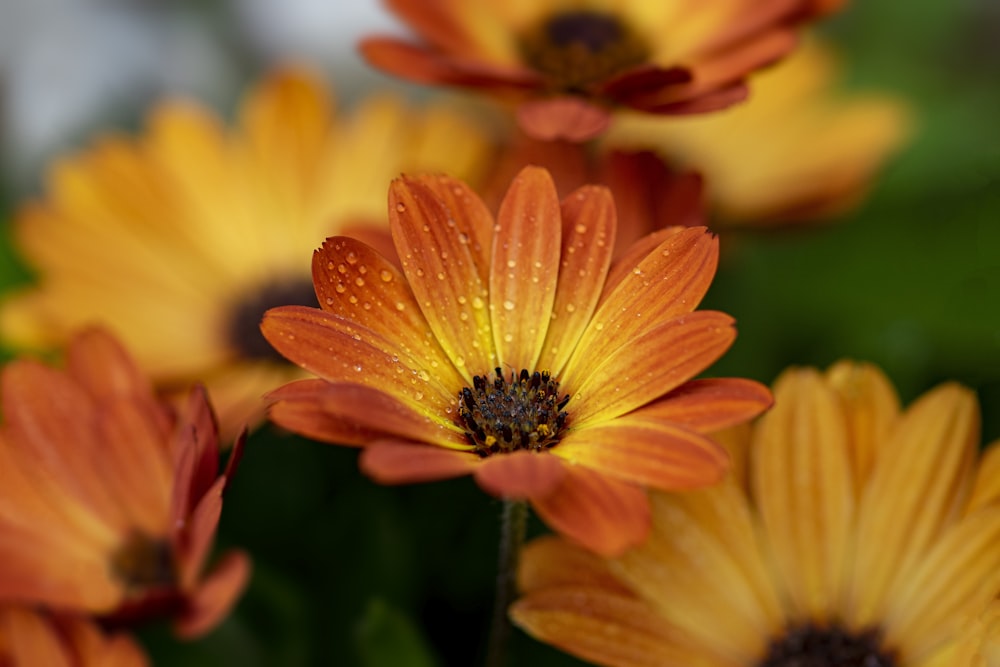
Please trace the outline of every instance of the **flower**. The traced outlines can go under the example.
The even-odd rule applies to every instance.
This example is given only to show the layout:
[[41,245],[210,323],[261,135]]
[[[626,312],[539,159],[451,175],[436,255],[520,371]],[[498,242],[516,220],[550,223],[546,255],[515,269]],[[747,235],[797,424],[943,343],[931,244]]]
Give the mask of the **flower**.
[[11,667],[148,667],[149,662],[142,650],[132,639],[125,635],[105,635],[91,622],[82,618],[64,616],[53,618],[33,610],[13,605],[0,605],[0,664]]
[[261,326],[265,336],[280,353],[319,377],[290,384],[273,393],[270,418],[282,426],[317,440],[362,446],[361,469],[381,483],[408,483],[472,474],[481,488],[498,497],[527,500],[551,527],[602,553],[615,553],[643,539],[649,527],[646,488],[691,488],[718,481],[726,465],[725,451],[701,433],[751,417],[769,405],[770,393],[758,383],[736,379],[689,380],[723,354],[735,337],[731,318],[721,312],[693,312],[711,282],[717,262],[718,242],[702,228],[670,228],[639,242],[609,269],[616,225],[613,199],[604,187],[585,186],[560,201],[548,172],[531,166],[517,175],[494,217],[466,185],[445,175],[398,179],[390,186],[390,225],[403,273],[367,245],[348,237],[329,238],[313,257],[314,281],[322,310],[290,305],[267,311]]
[[511,609],[513,620],[532,635],[601,665],[649,665],[752,666],[807,665],[925,667],[961,664],[948,660],[967,620],[1000,592],[1000,497],[994,472],[1000,446],[991,447],[977,466],[979,416],[974,394],[955,383],[941,384],[903,411],[888,380],[871,365],[840,362],[825,374],[799,367],[785,372],[774,385],[775,408],[755,423],[745,465],[718,487],[684,494],[657,494],[653,499],[654,528],[648,542],[615,560],[601,560],[557,539],[543,539],[527,546],[519,581],[525,594]]
[[725,224],[754,225],[801,221],[841,214],[862,200],[880,167],[905,141],[912,125],[908,107],[897,97],[878,93],[842,93],[832,85],[839,65],[831,49],[818,39],[807,40],[788,59],[753,77],[754,94],[746,104],[715,114],[666,121],[637,114],[622,114],[603,141],[611,148],[654,151],[672,164],[699,171],[706,177],[708,193]]
[[173,615],[178,634],[191,637],[207,631],[224,617],[246,584],[250,559],[240,551],[229,551],[207,575],[204,570],[220,516],[223,492],[240,456],[242,439],[236,444],[224,474],[218,475],[219,443],[211,409],[203,389],[192,390],[182,414],[176,416],[157,400],[149,383],[113,337],[96,328],[80,333],[69,345],[65,370],[56,370],[31,359],[14,360],[0,372],[0,401],[3,417],[0,436],[0,600],[45,605],[53,609],[100,615],[115,622],[127,622],[163,613]]
[[795,46],[795,25],[838,8],[840,0],[770,0],[765,3],[743,0],[652,2],[647,0],[575,2],[506,2],[494,0],[388,0],[388,6],[417,32],[424,42],[416,44],[390,36],[368,37],[359,46],[364,57],[373,65],[395,75],[423,83],[454,85],[485,90],[518,103],[517,117],[525,131],[539,139],[587,140],[606,130],[613,107],[626,107],[653,114],[698,113],[723,108],[746,98],[747,91],[743,79],[749,73],[780,58]]
[[241,106],[238,123],[231,130],[210,112],[187,101],[166,102],[153,113],[142,138],[108,137],[82,153],[57,162],[51,171],[46,199],[23,206],[16,222],[16,244],[39,275],[38,284],[8,298],[0,311],[0,336],[10,345],[25,348],[61,347],[77,328],[99,320],[119,336],[161,388],[183,392],[194,382],[204,383],[212,396],[226,440],[233,438],[244,423],[263,419],[262,394],[301,374],[274,354],[257,330],[260,316],[269,306],[290,303],[316,304],[309,276],[309,253],[329,234],[350,231],[390,247],[385,222],[385,183],[405,169],[451,169],[475,181],[489,147],[476,125],[454,107],[441,104],[417,112],[386,96],[367,98],[349,115],[336,115],[330,94],[314,75],[290,68],[276,71],[251,92]]

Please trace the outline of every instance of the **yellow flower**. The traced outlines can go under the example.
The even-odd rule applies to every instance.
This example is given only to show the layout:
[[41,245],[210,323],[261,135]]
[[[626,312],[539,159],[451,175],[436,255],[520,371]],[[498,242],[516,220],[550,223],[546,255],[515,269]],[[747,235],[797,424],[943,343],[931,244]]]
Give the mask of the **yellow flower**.
[[758,383],[736,379],[690,380],[723,354],[735,337],[731,318],[722,313],[695,310],[715,275],[718,242],[702,228],[671,228],[641,240],[612,265],[616,220],[613,200],[605,187],[585,186],[559,202],[551,176],[541,168],[528,167],[515,178],[494,217],[468,186],[448,177],[402,178],[390,186],[390,225],[403,273],[370,247],[346,236],[328,239],[313,258],[314,279],[322,310],[288,305],[267,311],[261,329],[279,352],[320,378],[293,383],[273,393],[272,420],[285,427],[318,440],[362,446],[361,467],[378,481],[392,483],[424,481],[470,474],[485,491],[504,498],[529,500],[540,516],[554,528],[601,553],[617,553],[642,539],[649,528],[645,488],[691,488],[719,481],[726,465],[725,451],[702,433],[751,418],[770,404],[769,392]]
[[91,622],[78,617],[60,616],[53,618],[29,609],[12,605],[0,605],[0,663],[6,667],[149,667],[149,661],[139,646],[126,635],[105,635]]
[[[994,463],[977,464],[979,417],[974,394],[951,382],[930,391],[902,413],[887,379],[871,366],[840,362],[823,375],[813,369],[791,369],[774,385],[775,408],[755,424],[744,470],[716,488],[683,494],[657,494],[653,500],[654,527],[649,542],[615,560],[600,560],[554,538],[528,545],[519,579],[526,595],[512,607],[513,620],[533,635],[598,664],[620,666],[777,667],[782,665],[928,667],[949,665],[966,623],[1000,592],[1000,505]],[[985,457],[995,462],[999,448],[992,446]]]
[[317,78],[301,70],[285,69],[268,77],[244,99],[235,128],[227,128],[213,114],[189,102],[167,102],[155,110],[142,137],[109,136],[80,154],[60,160],[52,167],[45,199],[25,205],[16,222],[16,244],[39,275],[38,284],[8,299],[0,311],[0,334],[7,343],[20,347],[60,347],[78,327],[98,320],[115,331],[162,388],[186,387],[193,381],[205,382],[214,400],[225,436],[234,435],[243,423],[263,416],[260,395],[296,376],[297,371],[277,357],[258,333],[259,318],[267,307],[285,303],[316,303],[309,273],[309,254],[329,234],[349,232],[390,248],[385,220],[385,184],[404,169],[449,170],[475,181],[489,149],[473,123],[454,109],[439,105],[418,113],[391,97],[367,98],[350,115],[338,115],[328,92]]
[[361,43],[361,52],[372,64],[395,75],[425,83],[452,85],[484,90],[517,103],[519,124],[534,138],[582,141],[605,131],[614,107],[627,107],[654,114],[686,114],[720,109],[746,97],[745,75],[785,55],[794,46],[796,25],[843,4],[838,0],[629,0],[621,1],[601,0],[389,0],[388,5],[425,40],[415,44],[393,37],[371,37]]
[[247,555],[232,549],[211,570],[205,571],[221,512],[224,490],[240,457],[242,439],[237,442],[224,473],[218,473],[219,441],[211,409],[203,390],[193,389],[179,416],[158,401],[149,382],[113,337],[100,330],[87,330],[70,341],[65,370],[57,370],[30,359],[15,360],[4,367],[0,379],[3,420],[0,435],[0,600],[42,605],[52,609],[93,614],[122,623],[162,615],[172,616],[178,634],[192,637],[208,631],[223,619],[247,583],[250,567]]
[[877,93],[843,93],[833,88],[838,63],[830,49],[817,40],[810,40],[784,61],[752,78],[753,94],[746,104],[715,114],[664,121],[635,114],[621,115],[605,139],[608,147],[653,150],[672,163],[701,172],[706,178],[708,195],[726,223],[733,224],[772,224],[835,215],[858,203],[866,193],[877,171],[906,139],[912,125],[908,107],[896,97]]

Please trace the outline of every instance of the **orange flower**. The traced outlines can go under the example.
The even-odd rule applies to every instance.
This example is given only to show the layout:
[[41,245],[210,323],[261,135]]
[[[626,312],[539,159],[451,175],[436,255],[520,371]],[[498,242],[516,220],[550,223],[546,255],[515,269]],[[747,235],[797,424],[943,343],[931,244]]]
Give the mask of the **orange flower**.
[[603,149],[652,150],[671,163],[699,171],[706,177],[708,193],[724,222],[730,225],[763,225],[825,218],[844,213],[863,199],[882,165],[905,141],[912,125],[911,113],[903,101],[885,93],[845,93],[834,86],[839,64],[830,48],[815,39],[807,41],[783,62],[751,78],[754,94],[747,103],[718,114],[668,120],[633,114],[620,114],[613,129],[603,139]]
[[1000,446],[991,446],[978,464],[979,415],[973,393],[951,382],[932,390],[903,412],[887,378],[871,366],[842,362],[823,375],[812,369],[791,369],[774,386],[775,407],[754,426],[750,442],[737,443],[747,467],[717,487],[684,494],[654,494],[654,527],[648,542],[615,560],[601,560],[557,539],[542,539],[525,547],[519,581],[526,595],[510,609],[515,622],[537,637],[601,665],[735,667],[790,665],[859,665],[909,667],[972,667],[997,649],[996,607],[982,612],[1000,591],[1000,495],[995,475]]
[[15,606],[0,606],[0,665],[7,667],[148,667],[149,661],[137,644],[125,635],[105,635],[92,623],[81,618],[69,617],[50,618],[38,612]]
[[211,629],[228,611],[247,582],[250,561],[242,552],[230,551],[208,575],[203,573],[221,512],[222,493],[242,450],[238,441],[224,475],[218,475],[218,440],[216,426],[204,391],[193,389],[182,416],[175,418],[155,397],[150,385],[116,341],[101,330],[91,330],[78,335],[69,346],[65,372],[31,360],[16,360],[3,368],[0,385],[4,421],[0,433],[0,598],[105,616],[126,622],[162,612],[172,614],[178,634],[191,637]]
[[392,37],[370,37],[361,43],[362,54],[375,66],[399,76],[421,82],[484,89],[518,102],[518,118],[524,130],[537,138],[582,141],[601,133],[609,124],[610,109],[621,106],[657,114],[688,114],[720,109],[746,98],[744,78],[747,74],[785,55],[794,45],[795,25],[842,5],[839,0],[683,0],[671,2],[644,0],[584,2],[487,0],[388,0],[388,5],[426,41],[417,45]]
[[475,181],[486,165],[489,143],[480,125],[452,105],[438,103],[417,109],[388,94],[369,96],[348,113],[337,106],[333,93],[316,74],[292,67],[275,70],[248,92],[231,126],[201,105],[175,99],[157,106],[142,137],[105,136],[80,154],[59,159],[50,171],[45,199],[25,205],[19,212],[14,230],[18,248],[39,276],[38,283],[4,299],[0,305],[0,338],[19,349],[60,348],[81,327],[97,321],[113,330],[160,388],[184,394],[193,383],[204,383],[212,397],[225,441],[233,439],[245,423],[264,420],[263,394],[303,374],[279,358],[259,334],[258,323],[267,307],[292,303],[317,305],[309,276],[309,257],[319,240],[333,234],[366,234],[366,240],[383,240],[391,248],[385,223],[385,184],[404,170],[449,170]]
[[616,553],[644,538],[649,526],[648,503],[644,488],[691,488],[719,481],[726,466],[726,452],[701,433],[749,418],[770,404],[769,392],[758,383],[736,379],[689,380],[723,354],[735,337],[731,318],[721,312],[693,312],[712,280],[717,262],[717,241],[702,228],[670,228],[643,240],[611,266],[616,224],[614,202],[605,187],[585,186],[559,202],[553,182],[545,170],[529,166],[513,182],[495,218],[465,184],[447,177],[402,178],[390,187],[390,226],[403,271],[362,243],[346,237],[332,237],[314,254],[313,275],[322,310],[291,306],[269,310],[261,326],[266,338],[286,357],[320,377],[290,384],[273,393],[272,420],[313,439],[362,446],[361,468],[382,483],[416,482],[472,474],[483,489],[502,498],[527,499],[549,526],[602,553]]

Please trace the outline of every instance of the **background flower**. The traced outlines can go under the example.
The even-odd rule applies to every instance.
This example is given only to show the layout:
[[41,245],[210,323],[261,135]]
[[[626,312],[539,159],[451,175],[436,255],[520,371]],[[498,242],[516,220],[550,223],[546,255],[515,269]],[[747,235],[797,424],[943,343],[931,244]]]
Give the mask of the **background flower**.
[[261,395],[297,374],[272,353],[256,329],[261,313],[274,304],[316,302],[308,275],[309,252],[328,234],[373,228],[366,238],[376,243],[385,230],[385,184],[403,168],[448,169],[474,180],[484,165],[485,146],[472,121],[441,105],[413,111],[391,96],[371,96],[351,114],[337,115],[331,95],[317,76],[296,68],[273,72],[243,101],[237,126],[229,130],[212,112],[190,102],[164,102],[150,117],[148,132],[138,139],[110,135],[85,152],[59,161],[51,171],[47,197],[22,207],[14,229],[18,245],[39,274],[38,283],[5,300],[0,311],[0,333],[11,345],[57,347],[76,329],[99,318],[120,336],[162,388],[185,387],[193,381],[204,382],[212,394],[226,437],[262,417]]
[[95,624],[79,617],[66,617],[52,618],[29,608],[3,604],[0,608],[0,661],[12,667],[146,667],[150,664],[144,653],[131,639],[124,635],[105,636]]
[[213,415],[202,390],[193,390],[183,414],[177,419],[156,398],[149,383],[117,342],[102,330],[83,331],[71,341],[64,372],[27,359],[9,363],[0,375],[3,422],[0,428],[0,561],[0,600],[47,606],[54,610],[99,615],[123,624],[160,615],[172,616],[179,635],[198,636],[220,622],[247,583],[250,559],[242,552],[230,551],[209,571],[205,570],[221,512],[222,494],[240,456],[241,444],[236,445],[225,473],[218,474],[219,441]]
[[775,407],[755,424],[748,447],[746,481],[738,474],[714,489],[654,497],[654,533],[646,544],[613,561],[598,561],[550,537],[528,547],[520,577],[526,596],[512,607],[513,619],[535,636],[602,665],[664,665],[859,664],[916,666],[944,664],[963,639],[967,616],[977,614],[1000,590],[1000,497],[970,494],[989,471],[978,464],[979,413],[972,393],[951,382],[926,393],[903,413],[888,379],[873,367],[841,362],[823,376],[811,369],[789,369],[774,383]]

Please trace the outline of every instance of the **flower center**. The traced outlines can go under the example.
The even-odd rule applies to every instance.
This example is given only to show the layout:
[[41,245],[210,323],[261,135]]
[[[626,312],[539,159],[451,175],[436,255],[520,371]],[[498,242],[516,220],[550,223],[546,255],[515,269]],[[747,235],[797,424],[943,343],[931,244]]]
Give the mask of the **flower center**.
[[464,387],[458,395],[459,416],[467,437],[479,455],[485,457],[495,453],[516,451],[521,449],[539,451],[550,448],[558,442],[565,428],[568,414],[563,411],[570,398],[568,394],[559,396],[559,382],[544,371],[531,373],[523,369],[516,376],[512,371],[509,380],[504,379],[501,368],[496,368],[492,382],[485,376],[474,376],[472,388]]
[[314,307],[318,306],[313,285],[310,280],[295,280],[265,285],[249,294],[243,301],[237,302],[230,312],[227,324],[227,338],[231,346],[239,357],[248,360],[286,362],[270,345],[260,332],[259,325],[265,311],[273,307],[285,305],[302,305]]
[[772,641],[767,654],[757,667],[894,667],[899,664],[893,652],[888,652],[881,646],[880,633],[876,630],[870,630],[859,633],[852,633],[837,625],[822,627],[808,624],[789,628],[783,636]]
[[130,591],[143,591],[149,588],[174,586],[175,580],[172,551],[169,542],[136,532],[131,534],[121,547],[112,555],[110,564],[114,575]]
[[576,10],[552,15],[522,36],[520,47],[524,60],[536,70],[548,76],[556,89],[569,92],[584,92],[588,84],[599,82],[646,60],[649,53],[647,45],[615,15],[591,10]]

